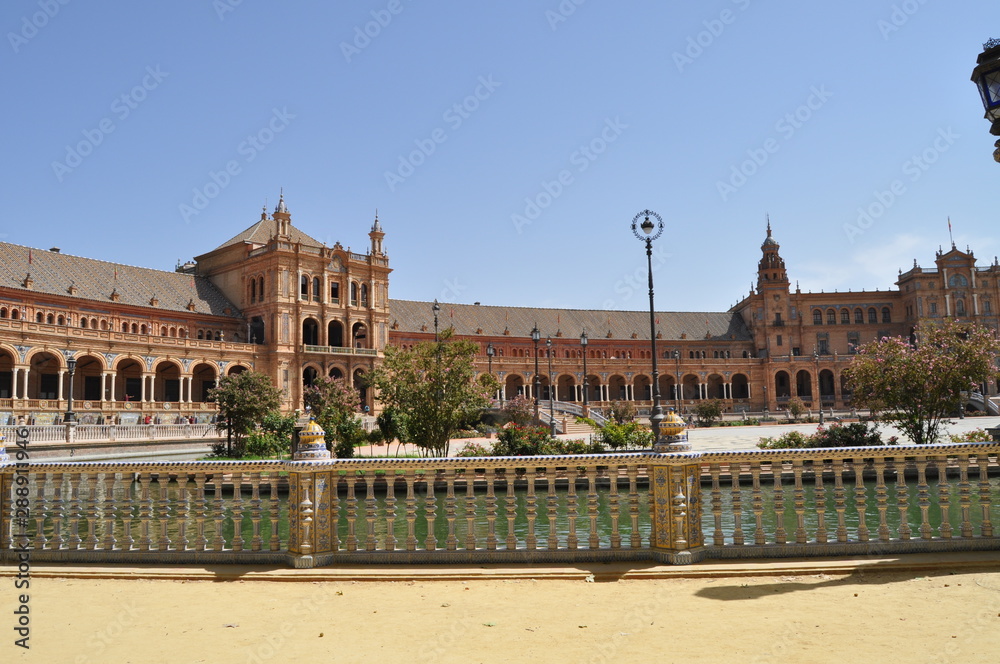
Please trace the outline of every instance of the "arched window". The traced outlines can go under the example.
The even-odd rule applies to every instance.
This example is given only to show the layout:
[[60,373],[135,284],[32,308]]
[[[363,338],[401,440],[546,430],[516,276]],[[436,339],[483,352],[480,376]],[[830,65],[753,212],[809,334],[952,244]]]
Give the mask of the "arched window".
[[66,320],[64,316],[60,315],[57,320],[57,324],[61,326],[66,325]]
[[127,322],[123,322],[122,325],[122,332],[127,334],[129,330],[129,326]]
[[256,302],[257,294],[257,283],[256,279],[251,279],[250,288],[250,302],[252,303]]
[[955,274],[949,278],[949,285],[952,287],[964,287],[968,286],[968,279],[964,276],[960,274]]
[[160,336],[165,337],[167,336],[168,330],[167,332],[167,327],[163,326],[162,325],[160,333]]
[[356,282],[352,282],[350,286],[350,304],[353,306],[357,306],[358,302],[358,285]]
[[841,309],[841,324],[850,324],[850,313],[848,309]]
[[854,322],[861,325],[864,321],[863,316],[863,312],[861,308],[856,308],[854,311]]
[[320,280],[318,277],[314,277],[312,281],[312,299],[315,301],[320,301],[322,292],[321,293]]
[[143,335],[146,335],[147,333],[147,326],[144,324],[142,324],[140,329],[141,331],[139,332]]
[[204,339],[204,332],[202,329],[198,329],[197,332],[197,339]]
[[54,315],[50,313],[46,317],[46,323],[50,325],[54,324]]
[[964,299],[959,298],[956,302],[956,316],[964,316],[966,313],[966,309]]
[[8,309],[5,307],[1,308],[0,309],[0,318],[7,318],[8,316]]
[[368,284],[361,284],[361,306],[368,306]]
[[822,314],[820,310],[813,310],[813,325],[822,325]]
[[258,301],[263,302],[264,300],[264,277],[262,276],[258,278]]
[[882,323],[891,323],[891,315],[889,307],[882,307]]
[[87,328],[88,326],[88,319],[84,317],[81,317],[80,322],[80,327],[83,328]]
[[36,322],[39,323],[43,323],[44,321],[44,314],[41,312],[37,312],[36,315]]
[[836,324],[836,312],[832,309],[827,309],[827,324]]
[[104,331],[108,330],[109,328],[108,322],[106,320],[102,319],[100,322],[100,328],[103,332]]
[[300,299],[308,299],[309,293],[309,277],[306,275],[302,275],[300,282]]
[[868,323],[872,324],[877,323],[877,314],[876,309],[873,307],[868,309]]

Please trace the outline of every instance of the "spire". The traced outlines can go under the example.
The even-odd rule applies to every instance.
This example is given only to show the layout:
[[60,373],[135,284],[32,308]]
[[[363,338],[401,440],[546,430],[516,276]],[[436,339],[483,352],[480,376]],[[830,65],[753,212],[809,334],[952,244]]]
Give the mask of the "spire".
[[280,190],[279,202],[275,209],[275,213],[288,213],[288,210],[283,199],[283,187],[281,187]]

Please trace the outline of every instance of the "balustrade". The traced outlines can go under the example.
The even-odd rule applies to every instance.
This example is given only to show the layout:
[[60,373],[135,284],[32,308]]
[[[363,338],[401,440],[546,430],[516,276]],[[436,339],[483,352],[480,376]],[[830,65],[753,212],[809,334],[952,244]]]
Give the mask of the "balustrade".
[[13,560],[15,546],[26,541],[39,560],[111,562],[287,562],[295,566],[412,562],[577,562],[635,559],[687,564],[701,559],[832,555],[858,555],[1000,548],[994,531],[1000,487],[996,473],[1000,443],[970,443],[949,445],[669,454],[638,453],[598,455],[459,459],[339,459],[324,461],[16,464],[16,453],[0,471],[0,558]]

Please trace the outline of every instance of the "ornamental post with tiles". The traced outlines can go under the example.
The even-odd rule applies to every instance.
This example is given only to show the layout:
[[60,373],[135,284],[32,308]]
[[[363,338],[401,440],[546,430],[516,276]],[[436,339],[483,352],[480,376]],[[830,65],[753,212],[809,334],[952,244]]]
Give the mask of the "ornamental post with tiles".
[[[690,564],[702,558],[703,536],[701,528],[701,474],[700,453],[684,453],[662,454],[657,449],[651,457],[649,471],[652,483],[651,510],[652,529],[650,546],[658,560],[673,564]],[[661,423],[661,435],[678,444],[684,431],[684,423],[674,412]]]
[[336,491],[329,465],[313,463],[329,460],[332,456],[326,446],[323,429],[313,420],[300,433],[298,446],[294,454],[293,461],[288,464],[289,510],[289,534],[288,549],[291,564],[297,568],[310,568],[324,563],[322,558],[334,552],[332,529],[336,527],[331,517],[331,491]]

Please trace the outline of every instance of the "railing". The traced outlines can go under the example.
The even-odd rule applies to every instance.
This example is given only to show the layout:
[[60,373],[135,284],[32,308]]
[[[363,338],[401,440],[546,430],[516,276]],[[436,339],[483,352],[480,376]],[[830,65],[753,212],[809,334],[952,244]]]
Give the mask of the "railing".
[[48,442],[109,442],[138,440],[165,441],[163,440],[216,439],[221,436],[215,424],[148,424],[88,425],[63,425],[0,426],[0,435],[5,435],[8,442],[13,441],[18,431],[27,432],[28,441],[37,443]]
[[342,355],[355,355],[378,356],[378,350],[374,349],[313,345],[303,345],[303,352],[310,353],[318,353]]
[[285,562],[300,567],[332,564],[537,562],[631,560],[689,563],[708,558],[790,557],[1000,549],[1000,538],[995,533],[1000,491],[996,477],[998,442],[944,445],[676,454],[639,453],[600,455],[455,459],[350,459],[319,461],[28,464],[17,446],[10,446],[11,464],[0,468],[0,559],[13,560],[23,544],[37,560],[134,563]]

